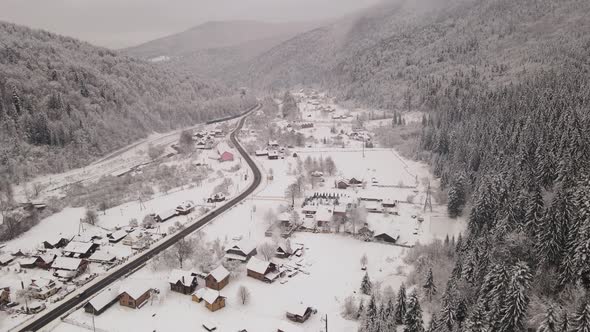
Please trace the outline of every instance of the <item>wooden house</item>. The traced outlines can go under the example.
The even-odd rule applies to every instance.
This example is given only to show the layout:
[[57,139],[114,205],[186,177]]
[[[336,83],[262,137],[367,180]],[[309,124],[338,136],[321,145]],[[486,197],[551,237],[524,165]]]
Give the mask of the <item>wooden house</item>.
[[335,187],[339,189],[347,189],[350,185],[347,180],[342,179],[337,181],[336,182]]
[[225,259],[230,260],[235,260],[243,262],[247,262],[251,257],[257,254],[257,252],[255,244],[249,241],[245,240],[241,240],[241,241],[233,245],[226,250]]
[[168,280],[171,290],[180,293],[187,295],[192,294],[197,286],[197,279],[196,275],[186,271],[176,269],[171,272]]
[[14,259],[15,258],[11,255],[7,254],[3,254],[1,255],[0,256],[0,266],[6,266],[11,263]]
[[348,184],[352,186],[358,186],[363,184],[363,182],[362,178],[358,177],[352,177],[348,180]]
[[67,245],[63,250],[64,256],[75,258],[87,258],[91,256],[96,250],[99,246],[98,244],[91,242],[86,242],[70,241]]
[[37,266],[37,263],[38,257],[34,256],[32,257],[27,257],[23,258],[18,261],[19,265],[23,268],[33,268]]
[[51,238],[44,241],[43,240],[43,245],[45,249],[52,249],[65,247],[69,242],[71,238],[67,238],[60,235]]
[[366,225],[362,226],[357,232],[358,235],[365,238],[369,238],[373,237],[374,233],[374,231],[370,230],[368,226]]
[[154,220],[157,222],[164,222],[178,215],[178,211],[175,209],[168,209],[170,210],[163,211],[154,215]]
[[11,303],[11,299],[10,295],[11,295],[10,291],[10,287],[6,286],[1,286],[0,289],[0,305],[9,303],[10,301]]
[[109,240],[110,243],[117,243],[119,242],[129,234],[124,230],[119,230],[117,231],[112,233],[107,236]]
[[103,291],[94,297],[85,304],[84,307],[85,312],[95,315],[100,315],[108,308],[118,301],[119,297],[119,293],[115,288],[110,288]]
[[382,206],[385,208],[392,208],[396,207],[397,203],[397,201],[393,199],[387,198],[382,201]]
[[247,275],[253,278],[266,282],[274,282],[281,274],[275,263],[270,262],[261,260],[253,256],[247,264]]
[[289,320],[300,323],[307,321],[313,312],[313,308],[306,306],[302,304],[298,304],[293,306],[288,310],[286,312],[286,316]]
[[225,307],[225,297],[221,295],[219,291],[211,289],[207,287],[199,289],[199,295],[196,295],[201,298],[201,300],[205,302],[205,306],[211,311],[214,312],[224,307]]
[[388,243],[396,243],[400,236],[391,232],[380,232],[375,234],[374,236],[375,240]]
[[218,290],[218,291],[224,288],[229,282],[230,273],[226,268],[221,265],[210,272],[205,278],[206,286],[211,289]]
[[290,257],[293,253],[293,250],[290,244],[290,240],[282,240],[278,242],[276,251],[275,256],[279,258],[286,258]]
[[57,257],[52,264],[51,267],[54,271],[54,275],[61,278],[67,279],[71,279],[83,273],[86,269],[89,262],[85,259],[66,257]]
[[36,299],[45,300],[59,291],[61,287],[58,286],[53,279],[44,278],[40,277],[42,278],[32,279],[29,288],[31,292],[31,297]]
[[36,265],[38,267],[46,270],[50,268],[57,256],[56,254],[52,253],[48,253],[46,254],[37,256]]
[[117,260],[116,256],[113,254],[106,251],[99,250],[90,256],[88,259],[91,262],[102,264],[114,264]]
[[130,308],[137,309],[141,308],[147,301],[150,298],[152,289],[144,285],[138,284],[129,285],[121,288],[119,298],[119,304]]

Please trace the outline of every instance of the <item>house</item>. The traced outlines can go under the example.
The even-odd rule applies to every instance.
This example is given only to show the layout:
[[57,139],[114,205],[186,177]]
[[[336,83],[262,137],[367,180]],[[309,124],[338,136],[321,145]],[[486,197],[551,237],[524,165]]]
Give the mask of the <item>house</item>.
[[396,207],[397,203],[397,201],[393,199],[387,198],[382,201],[382,206],[385,208],[392,208]]
[[247,262],[251,257],[257,254],[257,252],[255,244],[249,241],[245,240],[241,240],[241,241],[235,244],[226,250],[225,259],[230,260],[235,260],[243,262]]
[[367,201],[365,204],[365,209],[370,213],[383,213],[383,207],[380,202],[374,201]]
[[187,295],[193,293],[197,285],[197,279],[196,275],[186,271],[176,269],[171,272],[168,280],[171,290],[180,293]]
[[233,161],[234,159],[234,155],[230,152],[226,151],[222,153],[221,152],[219,159],[220,162],[224,162]]
[[268,159],[272,160],[276,160],[279,159],[279,152],[275,150],[270,150],[272,151],[268,151]]
[[319,206],[321,207],[318,207],[315,215],[315,220],[318,227],[325,227],[329,226],[331,221],[332,221],[332,210],[327,207],[323,206]]
[[208,274],[205,279],[206,285],[209,289],[219,290],[223,289],[228,283],[230,274],[228,270],[221,265],[215,269]]
[[132,284],[125,286],[120,289],[119,302],[120,305],[135,309],[141,308],[147,301],[150,297],[152,289],[147,286],[138,283],[136,284]]
[[318,207],[314,205],[305,205],[307,206],[303,206],[302,211],[303,214],[307,216],[306,217],[315,215],[318,209]]
[[104,251],[100,250],[102,251],[98,251],[91,255],[88,259],[91,263],[92,262],[103,264],[113,264],[115,263],[117,259],[115,255],[111,253]]
[[108,235],[109,241],[111,243],[116,243],[120,242],[123,238],[127,236],[129,234],[124,230],[119,230],[115,232]]
[[64,256],[76,258],[87,258],[93,254],[99,246],[98,244],[90,242],[85,242],[71,241],[63,250]]
[[1,286],[0,289],[0,305],[6,304],[10,302],[11,302],[10,291],[10,287],[6,286]]
[[24,268],[33,268],[37,266],[37,263],[38,257],[27,257],[22,259],[18,262],[21,267]]
[[118,301],[119,295],[118,289],[110,288],[103,291],[94,297],[84,305],[85,312],[90,313],[94,315],[100,315],[108,308]]
[[345,180],[341,179],[336,182],[336,188],[341,189],[347,189],[350,185],[347,180]]
[[345,217],[347,212],[347,208],[346,205],[336,205],[335,207],[334,205],[333,214],[334,216]]
[[70,279],[75,277],[79,275],[85,271],[88,264],[88,260],[84,259],[75,258],[67,257],[57,257],[50,267],[54,270],[54,275],[61,278]]
[[186,215],[190,213],[194,210],[195,206],[195,204],[193,201],[189,200],[181,202],[176,208],[176,211],[181,215]]
[[154,220],[157,222],[164,222],[178,215],[178,211],[175,209],[170,209],[165,211],[164,211],[154,215]]
[[278,141],[274,140],[272,140],[268,142],[268,147],[274,149],[278,149],[280,145],[279,145]]
[[370,230],[367,225],[362,226],[357,232],[358,235],[364,238],[370,239],[369,238],[373,237],[374,233],[374,231]]
[[1,255],[0,256],[0,266],[6,266],[14,260],[14,257],[8,254],[3,254]]
[[31,291],[31,297],[37,299],[44,300],[48,298],[58,292],[61,287],[57,285],[53,279],[41,278],[36,279],[32,279],[29,288]]
[[352,186],[358,186],[363,184],[363,182],[362,178],[358,177],[353,177],[348,180],[348,184]]
[[246,266],[247,270],[247,275],[253,278],[266,282],[274,282],[281,274],[275,263],[270,262],[261,260],[255,257],[252,257]]
[[204,301],[206,306],[209,310],[213,312],[225,307],[225,297],[221,295],[219,291],[205,287],[198,290],[192,294],[192,301],[199,302]]
[[293,250],[290,244],[290,240],[280,240],[277,245],[275,256],[279,258],[286,258],[290,257],[293,253]]
[[308,306],[301,304],[296,304],[286,311],[286,317],[290,320],[295,322],[302,323],[309,319],[309,318],[314,311],[314,309]]
[[269,152],[268,151],[268,150],[263,149],[265,150],[256,150],[255,153],[256,156],[267,156]]
[[384,242],[389,243],[396,243],[399,238],[399,235],[391,232],[380,232],[375,235],[374,236],[375,240]]
[[53,263],[57,255],[53,253],[48,253],[46,254],[37,256],[36,265],[38,267],[44,269],[49,269]]
[[58,235],[42,242],[43,245],[45,249],[52,249],[65,247],[69,242],[71,238],[67,238],[60,235]]

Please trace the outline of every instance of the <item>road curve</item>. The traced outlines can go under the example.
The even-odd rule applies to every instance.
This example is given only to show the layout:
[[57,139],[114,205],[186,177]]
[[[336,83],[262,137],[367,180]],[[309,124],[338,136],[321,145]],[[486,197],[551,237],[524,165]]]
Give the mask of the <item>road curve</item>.
[[236,136],[242,127],[247,116],[243,116],[235,130],[230,135],[230,139],[253,172],[254,179],[252,184],[242,193],[221,206],[212,211],[196,222],[177,233],[168,237],[165,241],[155,247],[149,249],[136,258],[123,265],[123,266],[109,274],[84,291],[77,297],[71,298],[58,306],[45,313],[19,330],[20,332],[32,331],[36,331],[40,329],[69,311],[120,278],[137,268],[159,253],[168,248],[181,239],[195,231],[211,221],[220,214],[241,202],[255,190],[261,182],[261,172],[246,151],[240,144]]

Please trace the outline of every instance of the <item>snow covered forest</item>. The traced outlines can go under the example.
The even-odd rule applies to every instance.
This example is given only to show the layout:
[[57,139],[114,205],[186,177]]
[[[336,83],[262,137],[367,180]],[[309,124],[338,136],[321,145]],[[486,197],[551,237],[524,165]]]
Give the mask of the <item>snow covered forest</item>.
[[223,86],[205,82],[190,75],[179,75],[145,62],[122,56],[111,50],[96,47],[74,39],[6,23],[0,23],[0,174],[9,177],[14,183],[39,174],[59,172],[84,165],[96,158],[148,135],[154,131],[164,131],[233,114],[254,104],[255,100],[251,97],[243,98],[238,91],[229,90]]

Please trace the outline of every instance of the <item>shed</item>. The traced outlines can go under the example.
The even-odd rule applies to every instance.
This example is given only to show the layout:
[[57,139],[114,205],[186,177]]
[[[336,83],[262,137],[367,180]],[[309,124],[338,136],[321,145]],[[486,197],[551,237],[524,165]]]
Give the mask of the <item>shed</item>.
[[207,287],[216,290],[220,290],[224,288],[228,283],[230,274],[228,270],[221,265],[213,270],[207,275],[205,279]]
[[397,234],[392,233],[394,232],[378,232],[374,237],[376,240],[389,243],[396,243],[400,236]]
[[94,297],[85,304],[84,307],[85,312],[90,313],[96,315],[100,315],[108,308],[115,303],[116,303],[119,297],[119,293],[115,288],[110,288],[103,291]]
[[312,308],[303,304],[298,304],[294,305],[286,311],[286,317],[290,320],[295,322],[302,323],[306,321],[310,317],[313,312]]
[[225,297],[222,296],[219,291],[215,290],[205,287],[201,295],[202,300],[205,302],[205,306],[211,311],[214,312],[224,307],[225,307]]
[[178,215],[178,211],[175,209],[171,209],[160,212],[154,215],[154,220],[157,222],[164,222]]
[[112,243],[117,243],[127,236],[129,234],[124,230],[119,230],[115,232],[109,235],[108,234],[109,242]]

